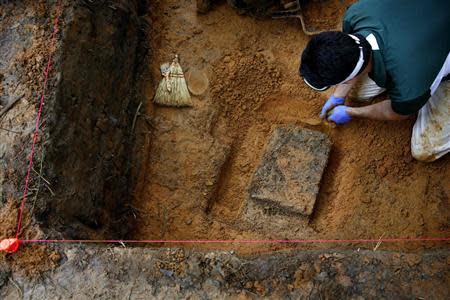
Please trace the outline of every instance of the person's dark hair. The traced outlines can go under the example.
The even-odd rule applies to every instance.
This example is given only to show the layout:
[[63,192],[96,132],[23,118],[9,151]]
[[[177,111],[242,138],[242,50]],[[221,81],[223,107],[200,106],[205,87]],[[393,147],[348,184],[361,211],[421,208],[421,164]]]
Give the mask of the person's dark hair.
[[[301,63],[299,73],[303,77],[312,85],[319,88],[337,84],[346,79],[351,73],[355,67],[358,61],[360,53],[359,46],[353,38],[342,32],[332,31],[318,34],[312,37],[302,54],[301,59]],[[363,48],[364,63],[359,74],[364,70],[369,62],[371,53],[371,47],[364,37],[357,34],[353,34],[360,39],[360,44]]]

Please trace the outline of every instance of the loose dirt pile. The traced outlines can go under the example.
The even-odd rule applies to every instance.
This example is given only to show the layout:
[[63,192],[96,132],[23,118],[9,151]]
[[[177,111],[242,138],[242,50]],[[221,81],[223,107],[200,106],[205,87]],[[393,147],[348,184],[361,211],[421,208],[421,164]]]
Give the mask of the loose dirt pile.
[[221,113],[220,117],[226,119],[228,129],[233,129],[228,132],[232,135],[237,133],[237,129],[245,124],[257,112],[267,99],[278,92],[282,81],[281,72],[275,64],[270,64],[262,51],[253,55],[254,49],[246,50],[246,54],[241,52],[237,54],[229,52],[223,58],[214,69],[215,76],[211,86],[211,97],[213,102],[218,104]]
[[302,8],[305,24],[305,26],[308,31],[315,32],[335,30],[340,30],[342,26],[342,17],[346,9],[351,3],[356,2],[353,0],[329,0],[325,1],[321,0],[304,0],[300,1]]

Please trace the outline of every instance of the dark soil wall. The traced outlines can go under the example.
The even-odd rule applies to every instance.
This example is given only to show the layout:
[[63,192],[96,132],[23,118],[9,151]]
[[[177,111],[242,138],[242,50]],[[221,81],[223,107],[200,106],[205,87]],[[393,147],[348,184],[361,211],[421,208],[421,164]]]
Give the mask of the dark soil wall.
[[65,245],[64,252],[65,260],[51,272],[44,272],[34,279],[30,279],[0,264],[0,298],[5,299],[18,299],[18,286],[20,286],[24,299],[202,299],[415,299],[447,299],[450,291],[449,287],[448,252],[431,252],[423,255],[401,254],[378,251],[315,252],[305,251],[294,253],[262,255],[255,257],[241,257],[229,252],[213,252],[203,253],[187,251],[181,249],[161,250],[132,247],[112,247],[107,251],[102,247],[72,247]]
[[126,231],[126,215],[123,207],[129,196],[127,175],[131,137],[131,123],[136,110],[134,103],[134,85],[137,62],[137,51],[139,40],[139,21],[138,14],[145,4],[138,0],[115,0],[113,1],[80,1],[69,10],[65,10],[65,24],[59,70],[60,81],[55,105],[49,115],[54,116],[49,125],[50,146],[47,160],[50,164],[50,176],[55,185],[55,196],[50,195],[46,200],[46,210],[39,216],[53,230],[60,232],[65,236],[85,238],[93,229],[98,234],[111,236],[112,231],[118,236]]

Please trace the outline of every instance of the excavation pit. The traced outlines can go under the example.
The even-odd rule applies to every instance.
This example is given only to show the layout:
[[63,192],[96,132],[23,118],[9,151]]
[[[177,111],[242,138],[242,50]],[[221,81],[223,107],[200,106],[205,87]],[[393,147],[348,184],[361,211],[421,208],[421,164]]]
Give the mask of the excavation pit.
[[[150,118],[139,118],[136,129],[142,162],[136,175],[136,184],[131,202],[137,214],[130,235],[135,238],[188,239],[231,239],[304,238],[308,239],[395,236],[444,235],[449,215],[441,210],[448,202],[449,186],[442,178],[448,175],[448,158],[427,166],[413,160],[410,153],[410,128],[413,122],[387,123],[357,120],[346,126],[334,128],[319,120],[318,115],[326,96],[312,91],[298,77],[298,55],[308,40],[302,33],[299,21],[293,19],[281,20],[257,19],[239,15],[226,4],[218,4],[206,15],[196,15],[194,3],[180,5],[173,9],[170,2],[153,4],[152,17],[155,25],[150,29],[147,44],[153,51],[149,66],[151,77],[143,78],[142,102],[146,104],[141,112]],[[333,143],[325,169],[325,155],[317,164],[316,172],[309,182],[314,188],[308,201],[307,218],[294,211],[280,209],[278,205],[269,205],[253,200],[251,183],[261,164],[274,128],[291,126],[322,132]],[[180,109],[156,106],[151,103],[155,88],[160,81],[159,64],[170,59],[171,52],[179,54],[182,67],[186,70],[202,70],[209,83],[205,92],[193,96],[194,108]],[[245,252],[282,249],[286,246],[273,246],[226,245],[219,248],[236,249]],[[420,244],[382,244],[383,249],[415,251],[425,246]],[[355,245],[331,245],[335,247],[349,247],[353,249]],[[211,245],[195,245],[204,248],[218,248]],[[335,2],[329,6],[341,7]],[[323,154],[328,153],[324,145]]]
[[[209,14],[197,15],[193,2],[162,1],[150,4],[149,9],[128,3],[115,10],[98,4],[76,6],[75,10],[67,12],[55,72],[46,109],[45,147],[39,144],[36,168],[44,161],[41,174],[49,183],[27,207],[38,220],[33,225],[42,229],[46,237],[69,238],[196,240],[219,240],[284,238],[333,239],[434,236],[444,236],[448,230],[448,212],[450,161],[447,156],[433,164],[423,164],[412,160],[410,152],[410,130],[413,121],[390,123],[356,120],[347,126],[333,128],[319,121],[318,114],[326,96],[312,91],[297,77],[298,55],[309,40],[302,32],[297,19],[275,20],[242,16],[224,3],[217,4]],[[295,179],[312,185],[300,204],[300,191],[284,199],[265,194],[251,183],[264,160],[264,154],[277,127],[294,127],[303,132],[315,131],[328,138],[333,147],[322,138],[315,151],[322,155],[310,168],[299,158],[309,156],[303,152],[285,161],[283,167],[293,167],[298,164],[315,174]],[[154,93],[161,79],[160,64],[178,54],[184,71],[202,70],[202,87],[192,96],[193,108],[164,107],[153,104]],[[202,244],[194,247],[204,249],[232,249],[248,253],[286,249],[287,245],[216,245]],[[381,244],[381,250],[418,251],[426,248],[441,249],[447,246],[439,243]],[[4,203],[21,197],[10,184],[14,178],[20,183],[24,163],[15,166],[17,175],[6,177],[2,197]],[[33,67],[35,48],[31,47],[13,59],[28,62],[19,72],[40,72]],[[2,138],[8,134],[9,145],[27,145],[26,133],[20,140],[11,139],[12,134],[1,131]],[[1,123],[3,128],[18,121],[14,112]],[[8,236],[14,234],[14,218],[9,218],[5,230]],[[355,244],[320,246],[355,249]],[[15,108],[35,112],[32,104]],[[23,128],[32,124],[34,114],[30,114]],[[13,161],[12,157],[27,158],[16,153],[4,155]],[[34,178],[32,189],[38,188],[38,180]],[[5,70],[4,81],[12,80]],[[30,100],[37,91],[30,91],[28,96]],[[25,236],[33,236],[36,232],[24,232]],[[270,199],[270,204],[257,199]],[[370,248],[375,245],[357,245]]]
[[[20,239],[77,239],[192,240],[191,244],[157,243],[93,243],[72,245],[68,243],[23,244],[18,252],[0,256],[0,297],[5,299],[94,298],[245,298],[254,296],[281,298],[421,298],[444,299],[448,294],[448,242],[376,242],[380,238],[445,237],[449,230],[450,158],[445,157],[432,164],[418,163],[411,158],[409,147],[412,120],[388,123],[355,120],[346,126],[330,127],[317,117],[326,96],[312,91],[298,78],[298,55],[309,39],[303,34],[298,19],[274,20],[239,15],[224,2],[218,2],[208,14],[197,15],[194,1],[111,0],[107,1],[63,1],[60,29],[37,144]],[[14,237],[37,111],[36,102],[42,88],[42,74],[47,62],[55,0],[0,1],[0,50],[0,110],[21,97],[0,119],[0,227],[3,239]],[[269,204],[251,198],[255,174],[261,175],[273,134],[281,128],[291,128],[287,136],[300,137],[307,132],[320,142],[311,144],[313,149],[296,148],[299,143],[285,143],[290,153],[278,152],[273,159],[295,183],[293,189],[298,192],[296,167],[303,169],[308,157],[312,163],[308,192],[308,217],[295,210],[299,202],[282,209],[276,202],[282,198],[274,197]],[[172,59],[178,53],[185,71],[202,70],[191,88],[193,108],[164,107],[153,104],[152,99],[161,78],[159,64]],[[335,18],[343,3],[339,0],[316,1],[330,5],[323,15]],[[347,239],[370,239],[374,242],[343,242]],[[340,239],[339,243],[320,243],[330,239]]]

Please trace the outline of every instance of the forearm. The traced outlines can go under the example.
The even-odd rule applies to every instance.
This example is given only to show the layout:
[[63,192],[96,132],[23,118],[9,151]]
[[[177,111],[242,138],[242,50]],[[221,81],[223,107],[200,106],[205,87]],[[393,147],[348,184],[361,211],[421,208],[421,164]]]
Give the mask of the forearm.
[[409,116],[402,115],[398,114],[392,110],[391,102],[390,100],[386,100],[381,102],[367,106],[363,107],[349,107],[347,111],[349,115],[353,118],[362,118],[376,120],[403,120],[408,118]]

